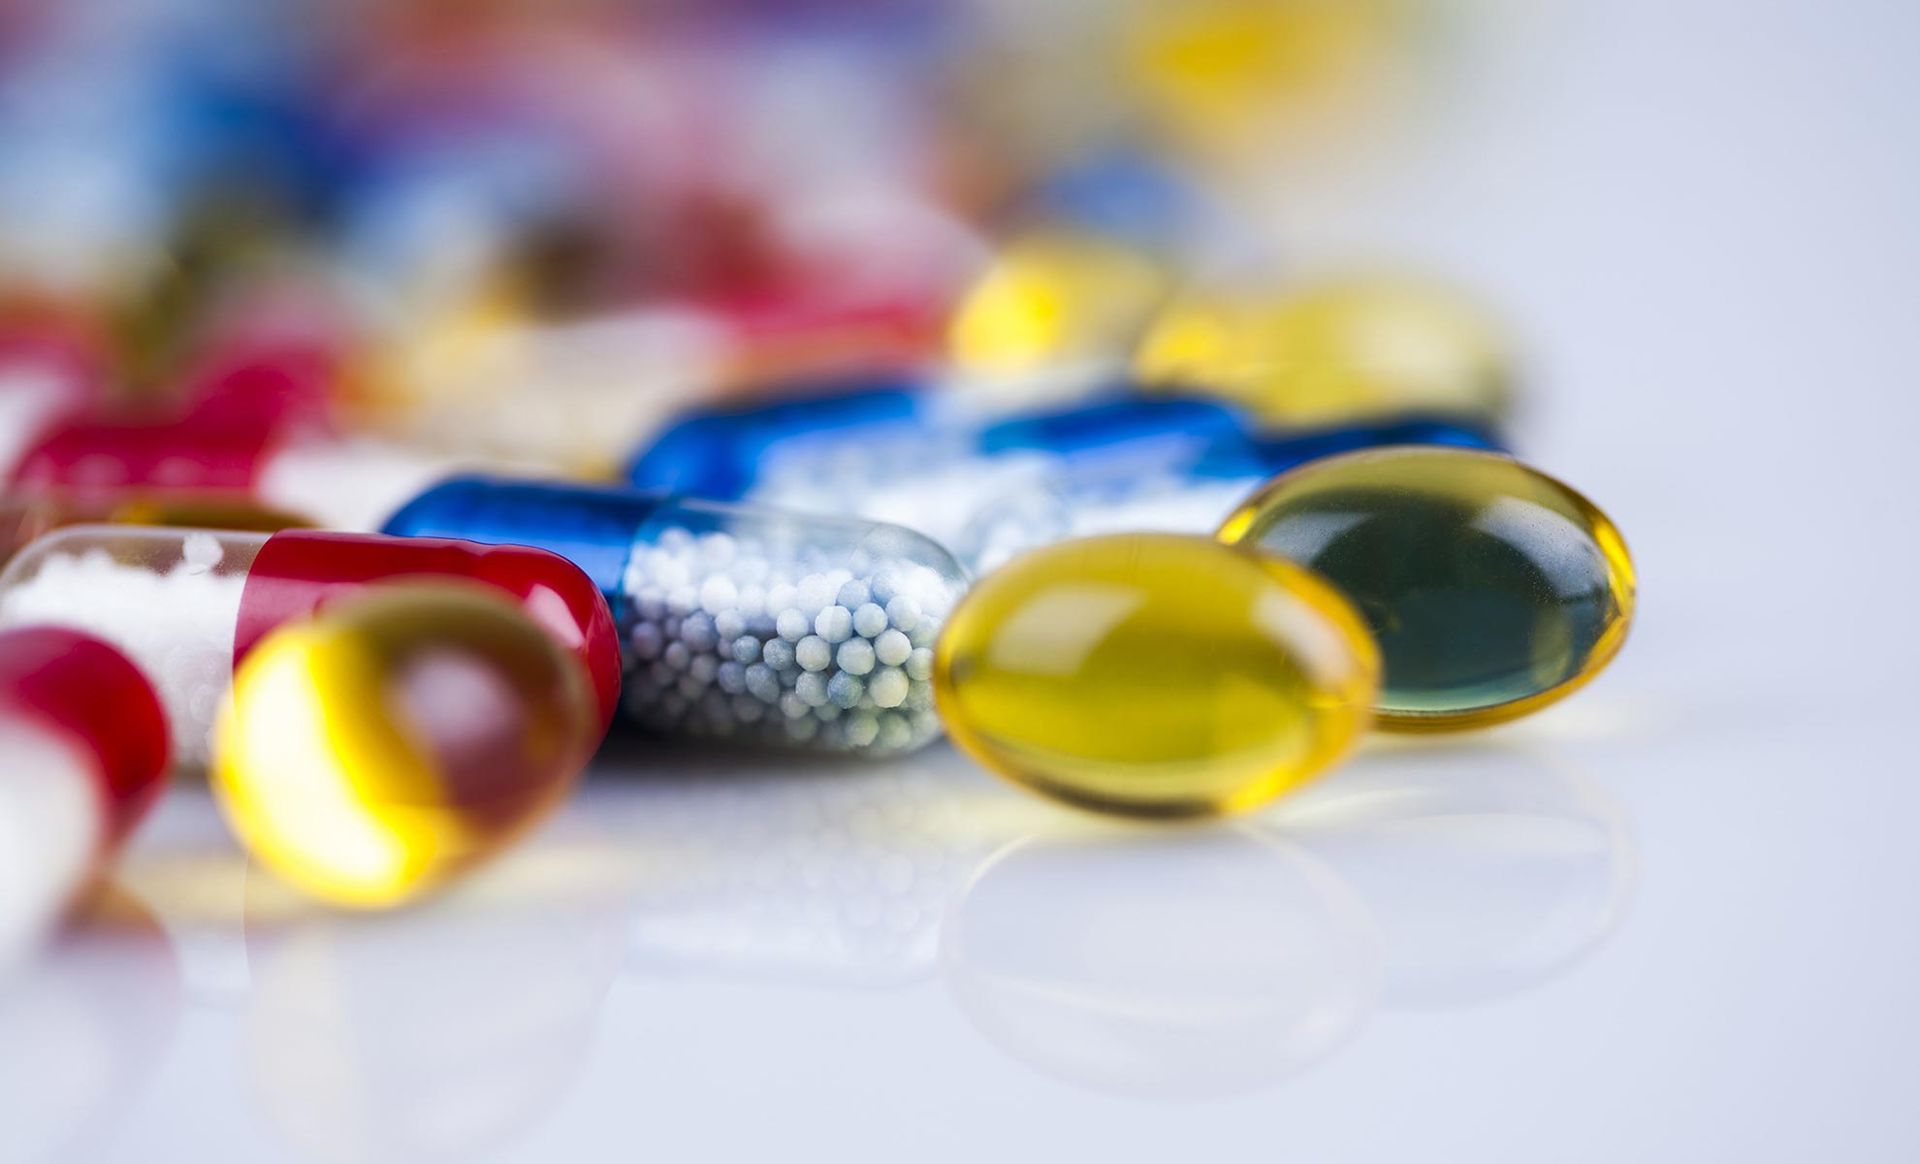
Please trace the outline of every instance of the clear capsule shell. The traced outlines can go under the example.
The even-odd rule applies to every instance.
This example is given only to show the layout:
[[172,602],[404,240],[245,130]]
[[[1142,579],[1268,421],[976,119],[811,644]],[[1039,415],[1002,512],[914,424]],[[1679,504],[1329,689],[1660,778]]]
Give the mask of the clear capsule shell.
[[941,734],[932,706],[932,648],[944,619],[965,587],[964,573],[948,552],[922,534],[888,523],[794,514],[746,506],[676,499],[661,503],[638,531],[622,585],[621,630],[626,653],[625,704],[641,727],[660,734],[876,755],[911,751]]

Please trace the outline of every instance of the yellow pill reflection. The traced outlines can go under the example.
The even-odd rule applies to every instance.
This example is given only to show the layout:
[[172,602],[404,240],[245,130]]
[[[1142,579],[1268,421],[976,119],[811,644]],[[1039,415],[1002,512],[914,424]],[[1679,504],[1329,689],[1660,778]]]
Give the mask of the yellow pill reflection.
[[1509,410],[1511,375],[1504,346],[1494,326],[1463,298],[1442,288],[1405,279],[1355,278],[1284,292],[1237,290],[1198,292],[1170,304],[1149,329],[1135,356],[1135,373],[1150,385],[1215,393],[1243,404],[1275,425],[1332,426],[1405,413],[1437,413],[1497,420]]
[[358,907],[388,907],[421,894],[494,855],[559,802],[590,754],[598,731],[592,701],[579,666],[538,626],[493,594],[448,585],[406,585],[372,593],[332,607],[320,618],[281,629],[264,641],[242,663],[216,730],[214,786],[237,833],[259,862],[320,899]]
[[984,578],[951,615],[938,644],[935,678],[938,710],[955,742],[1015,784],[1083,807],[1140,816],[1175,817],[1248,810],[1309,780],[1345,753],[1366,724],[1379,670],[1375,650],[1356,612],[1330,587],[1298,566],[1191,537],[1131,533],[1064,543],[1028,554]]

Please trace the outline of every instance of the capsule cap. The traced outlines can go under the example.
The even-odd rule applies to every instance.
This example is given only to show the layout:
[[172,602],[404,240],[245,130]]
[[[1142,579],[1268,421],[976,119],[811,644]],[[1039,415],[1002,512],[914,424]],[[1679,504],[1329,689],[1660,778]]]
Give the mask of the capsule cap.
[[446,479],[415,498],[388,520],[382,532],[389,535],[456,539],[489,544],[532,546],[564,557],[585,573],[620,616],[624,577],[638,530],[651,518],[663,500],[661,496],[622,487],[470,475]]
[[1217,440],[1245,433],[1245,422],[1236,409],[1214,400],[1179,398],[1147,398],[1120,396],[1059,410],[1002,421],[983,430],[978,444],[982,452],[993,454],[1023,451],[1038,451],[1069,455],[1153,443],[1201,448]]
[[143,673],[118,650],[93,637],[62,628],[32,627],[0,633],[0,703],[50,724],[96,760],[101,783],[103,852],[118,846],[147,813],[164,787],[169,755],[168,727],[157,696]]
[[644,489],[675,492],[719,500],[738,500],[752,488],[762,456],[773,446],[792,437],[907,422],[922,416],[926,405],[924,390],[892,383],[784,400],[743,409],[700,410],[687,414],[663,431],[633,462],[627,475],[631,484]]
[[621,673],[617,635],[609,606],[591,580],[567,559],[542,549],[519,545],[481,545],[471,541],[294,530],[276,534],[262,546],[247,575],[236,626],[234,657],[236,666],[264,637],[283,624],[312,615],[330,603],[363,591],[367,585],[405,578],[461,577],[505,593],[581,662],[595,697],[603,729],[610,723],[618,702]]

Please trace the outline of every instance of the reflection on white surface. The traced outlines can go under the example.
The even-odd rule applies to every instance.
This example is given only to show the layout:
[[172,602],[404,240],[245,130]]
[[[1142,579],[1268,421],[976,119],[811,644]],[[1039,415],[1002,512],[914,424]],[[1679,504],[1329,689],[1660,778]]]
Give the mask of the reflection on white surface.
[[823,987],[901,986],[931,976],[943,910],[974,867],[997,846],[1052,810],[1005,794],[950,748],[941,747],[885,765],[745,773],[719,768],[647,775],[588,791],[605,822],[642,864],[631,909],[629,971],[639,976],[765,982]]
[[603,846],[574,844],[563,835],[547,837],[446,896],[415,910],[363,916],[329,912],[298,901],[258,871],[249,879],[245,941],[252,978],[246,1002],[245,1053],[261,1105],[274,1126],[307,1157],[327,1161],[464,1160],[514,1140],[548,1116],[576,1081],[619,963],[625,863]]
[[958,1005],[981,1034],[1009,1054],[1053,1076],[1096,1089],[1130,1095],[1191,1097],[1231,1094],[1268,1086],[1320,1060],[1352,1036],[1374,1007],[1379,963],[1373,928],[1358,898],[1338,878],[1297,846],[1230,827],[1165,830],[1082,830],[1015,843],[981,870],[948,920],[941,944],[943,975]]
[[[634,984],[629,1014],[661,1023],[683,1006],[709,1014],[729,1052],[800,1064],[808,1056],[728,1009],[788,1011],[810,990],[857,1043],[902,1006],[958,1032],[962,1045],[926,1044],[930,1063],[988,1058],[1095,1095],[1189,1100],[1267,1092],[1328,1061],[1388,1011],[1494,1001],[1542,982],[1594,952],[1619,925],[1633,882],[1634,852],[1622,810],[1547,752],[1497,742],[1373,744],[1350,766],[1255,818],[1174,828],[1113,823],[1018,794],[947,748],[880,766],[767,769],[668,754],[616,755],[545,830],[481,875],[422,907],[385,915],[340,914],[300,898],[216,843],[210,802],[172,801],[160,837],[122,869],[162,922],[143,931],[158,957],[128,953],[126,926],[82,931],[115,951],[94,963],[70,940],[25,990],[0,994],[0,1115],[35,1152],[102,1128],[168,1042],[170,1026],[124,1012],[156,1000],[229,1034],[193,1045],[223,1047],[268,1154],[323,1161],[456,1160],[517,1151],[534,1159],[569,1097],[628,1093],[622,1071],[656,1056],[610,1017],[609,994]],[[164,991],[132,981],[157,966]]]
[[108,888],[82,911],[83,916],[38,959],[0,981],[0,1161],[93,1161],[120,1136],[129,1108],[148,1084],[172,1038],[181,1007],[180,971],[169,943],[158,925],[133,899]]
[[1377,744],[1352,765],[1276,808],[1262,822],[1296,839],[1335,869],[1364,899],[1383,936],[1385,1006],[1395,1009],[1434,1009],[1497,1000],[1544,982],[1593,952],[1621,923],[1635,880],[1635,850],[1624,810],[1604,788],[1564,768],[1550,754],[1480,742]]

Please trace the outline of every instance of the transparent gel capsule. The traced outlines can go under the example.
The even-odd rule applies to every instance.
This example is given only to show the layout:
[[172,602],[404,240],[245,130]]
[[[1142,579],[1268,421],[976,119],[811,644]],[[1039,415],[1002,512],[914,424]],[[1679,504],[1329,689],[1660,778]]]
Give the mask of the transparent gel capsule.
[[1397,448],[1330,458],[1279,476],[1235,510],[1218,531],[1223,542],[1256,546],[1316,570],[1348,596],[1364,616],[1381,646],[1385,675],[1376,712],[1382,728],[1411,731],[1468,729],[1510,720],[1553,703],[1589,681],[1615,656],[1624,641],[1635,603],[1634,570],[1623,539],[1608,517],[1573,489],[1511,458],[1467,449]]
[[995,568],[1028,549],[1072,538],[1122,532],[1208,533],[1242,500],[1272,476],[1317,459],[1354,450],[1404,445],[1426,445],[1499,450],[1501,444],[1484,429],[1440,419],[1404,419],[1387,423],[1271,436],[1231,435],[1191,462],[1170,461],[1148,466],[1100,464],[1062,467],[1050,474],[1040,488],[1015,488],[983,506],[953,544],[961,559],[977,574]]
[[152,687],[130,660],[100,640],[61,629],[36,627],[0,631],[0,970],[36,946],[46,931],[110,859],[163,790],[168,756],[167,726]]
[[964,588],[964,574],[948,552],[920,533],[900,526],[604,487],[474,477],[446,481],[410,503],[388,524],[388,532],[541,546],[575,561],[602,591],[614,612],[624,657],[624,705],[638,725],[658,735],[726,739],[774,747],[882,755],[911,751],[939,735],[931,684],[933,645],[949,610]]
[[365,590],[313,617],[274,629],[238,666],[215,728],[213,785],[229,821],[252,855],[279,876],[321,899],[354,907],[390,907],[433,890],[498,854],[560,803],[601,739],[598,709],[582,671],[547,631],[500,591],[465,579],[434,579]]
[[662,435],[634,462],[629,477],[640,488],[906,524],[944,543],[954,542],[989,501],[1017,491],[1039,488],[1049,476],[1069,469],[1141,472],[1184,463],[1211,445],[1245,433],[1242,415],[1232,407],[1204,399],[1109,396],[1068,407],[994,416],[953,404],[953,398],[914,388],[896,387],[691,416]]
[[1378,678],[1378,655],[1358,616],[1332,587],[1303,569],[1267,555],[1236,550],[1200,536],[1125,534],[1067,542],[1028,553],[980,580],[951,617],[935,654],[939,712],[957,745],[1016,785],[1088,809],[1146,817],[1184,817],[1249,810],[1313,778],[1343,756],[1367,724]]
[[1144,337],[1134,359],[1134,373],[1144,384],[1215,393],[1243,404],[1270,425],[1351,425],[1411,411],[1498,421],[1510,410],[1513,378],[1504,338],[1474,304],[1450,290],[1408,279],[1371,277],[1336,280],[1290,290],[1222,289],[1198,291],[1169,305]]
[[153,678],[171,723],[176,756],[183,764],[200,765],[207,757],[208,732],[237,662],[275,627],[302,618],[367,585],[416,576],[467,578],[509,593],[581,662],[600,701],[603,727],[617,701],[619,668],[610,614],[595,588],[574,566],[552,554],[517,546],[487,547],[445,541],[299,530],[263,533],[127,526],[77,526],[47,535],[19,553],[0,575],[0,627],[49,623],[97,635],[128,654]]

